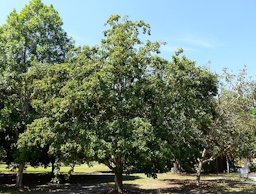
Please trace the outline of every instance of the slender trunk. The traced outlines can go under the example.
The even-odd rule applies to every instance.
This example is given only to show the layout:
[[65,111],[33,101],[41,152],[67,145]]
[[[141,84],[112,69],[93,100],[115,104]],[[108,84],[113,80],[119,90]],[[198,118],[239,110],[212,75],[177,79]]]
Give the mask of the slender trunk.
[[230,169],[228,157],[226,157],[226,161],[227,171],[228,175],[230,173]]
[[203,163],[203,162],[201,159],[198,163],[197,173],[196,178],[196,185],[199,186],[200,186],[201,174]]
[[53,161],[51,164],[52,169],[51,167],[51,174],[54,175],[55,166]]
[[116,166],[115,170],[114,168],[115,178],[115,183],[116,189],[118,193],[122,193],[123,191],[123,169],[121,165],[120,166]]
[[61,175],[60,170],[60,162],[57,160],[55,160],[54,165],[54,170],[53,179],[51,181],[54,183],[59,183],[60,181],[60,173]]
[[16,180],[16,186],[17,188],[21,188],[23,185],[22,181],[23,179],[23,173],[25,166],[25,162],[23,162],[19,164],[18,173],[17,171]]
[[199,159],[198,160],[198,166],[197,170],[196,183],[197,186],[200,186],[201,174],[202,169],[203,165],[204,161],[205,163],[204,159],[206,155],[206,149],[204,148],[202,152],[201,158]]
[[55,165],[55,159],[53,156],[51,159],[51,175],[54,176],[55,172],[55,168],[56,170]]

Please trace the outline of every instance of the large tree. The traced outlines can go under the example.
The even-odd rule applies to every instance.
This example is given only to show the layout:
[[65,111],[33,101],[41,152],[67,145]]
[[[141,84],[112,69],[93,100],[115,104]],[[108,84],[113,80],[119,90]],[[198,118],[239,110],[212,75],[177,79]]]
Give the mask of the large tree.
[[62,27],[63,23],[56,10],[51,6],[46,6],[39,0],[33,0],[18,13],[15,10],[8,16],[6,24],[0,27],[0,46],[1,50],[0,55],[0,61],[1,73],[0,77],[1,83],[1,90],[0,131],[1,145],[3,152],[3,160],[7,162],[7,163],[16,162],[20,163],[17,181],[17,186],[21,186],[21,179],[19,178],[22,174],[25,163],[19,160],[19,153],[16,152],[16,144],[19,134],[24,132],[27,124],[31,123],[36,116],[35,112],[31,105],[31,101],[29,87],[31,81],[25,74],[33,66],[44,63],[54,64],[64,62],[67,53],[74,45]]
[[[118,192],[122,192],[123,188],[122,181],[122,174],[134,171],[139,171],[154,176],[158,172],[168,169],[174,158],[182,157],[175,151],[181,146],[191,146],[194,142],[195,132],[207,125],[212,116],[212,98],[216,92],[216,77],[203,68],[196,67],[194,62],[189,60],[185,56],[180,57],[178,52],[170,63],[158,56],[160,43],[147,41],[143,43],[140,38],[140,32],[150,33],[149,25],[142,21],[133,22],[127,18],[122,19],[116,15],[109,18],[107,22],[109,28],[104,32],[105,36],[100,46],[94,47],[85,47],[74,50],[67,64],[61,64],[53,67],[49,66],[39,66],[30,71],[30,75],[35,75],[32,86],[34,99],[33,107],[45,117],[36,120],[30,125],[28,130],[20,137],[26,142],[35,142],[34,134],[48,134],[47,139],[52,141],[50,146],[52,151],[59,155],[59,160],[71,162],[78,160],[86,161],[95,160],[108,166],[115,174],[115,181]],[[21,142],[21,147],[27,149],[26,145]],[[39,146],[46,141],[37,141]]]
[[[154,129],[149,121],[147,112],[152,111],[145,104],[150,97],[150,82],[152,85],[154,72],[157,66],[161,66],[167,62],[152,53],[158,52],[159,43],[146,42],[145,44],[140,41],[138,37],[141,28],[144,33],[149,32],[149,26],[142,21],[133,22],[126,18],[121,22],[119,16],[112,16],[107,23],[111,28],[105,32],[105,37],[102,41],[101,47],[84,47],[73,52],[71,57],[69,63],[52,67],[48,66],[45,71],[36,67],[33,69],[40,72],[38,80],[34,79],[34,93],[35,99],[33,105],[37,111],[42,112],[45,118],[38,119],[34,121],[22,138],[28,140],[37,131],[50,129],[52,134],[56,137],[51,145],[51,149],[58,153],[66,153],[65,155],[61,155],[60,160],[66,161],[73,160],[79,160],[79,155],[86,161],[95,160],[108,166],[115,174],[115,179],[117,190],[122,193],[122,175],[124,170],[130,171],[138,169],[149,174],[155,174],[157,169],[151,161],[156,160],[156,155],[162,155],[154,151],[154,147],[158,148],[166,144],[160,141],[154,134]],[[49,127],[42,128],[38,122],[43,124],[47,123]],[[69,70],[65,69],[69,66]]]

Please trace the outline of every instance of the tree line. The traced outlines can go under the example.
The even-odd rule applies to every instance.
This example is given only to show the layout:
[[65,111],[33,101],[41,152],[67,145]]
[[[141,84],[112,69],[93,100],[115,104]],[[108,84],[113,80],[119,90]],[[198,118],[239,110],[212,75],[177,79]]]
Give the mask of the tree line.
[[132,21],[127,17],[111,16],[107,21],[100,45],[76,47],[73,40],[63,29],[63,23],[57,11],[51,6],[45,5],[39,0],[33,0],[18,13],[14,10],[8,17],[6,23],[0,27],[0,160],[17,169],[16,187],[22,186],[22,176],[26,164],[46,167],[51,164],[56,178],[58,178],[60,165],[74,165],[96,161],[107,165],[115,175],[116,188],[119,193],[123,191],[122,179],[123,173],[143,172],[150,176],[156,177],[156,173],[169,171],[175,163],[179,163],[181,169],[185,170],[188,165],[197,171],[197,184],[200,184],[200,177],[203,165],[225,155],[229,161],[235,158],[255,158],[256,144],[255,80],[248,78],[244,69],[236,76],[225,70],[222,75],[218,75],[203,67],[197,66],[195,62],[187,58],[181,48],[168,60],[160,56],[161,43],[147,40],[150,34],[150,25],[142,21]]

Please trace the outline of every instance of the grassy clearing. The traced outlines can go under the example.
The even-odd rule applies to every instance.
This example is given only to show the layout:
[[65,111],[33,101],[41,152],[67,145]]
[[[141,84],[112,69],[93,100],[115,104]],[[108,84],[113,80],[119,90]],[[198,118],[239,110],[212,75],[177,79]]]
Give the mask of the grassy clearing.
[[[166,173],[158,174],[158,179],[149,178],[145,175],[140,173],[136,173],[128,176],[124,176],[124,184],[125,188],[133,193],[199,193],[197,192],[206,193],[256,193],[256,185],[250,184],[243,179],[239,178],[238,174],[231,174],[227,175],[223,174],[213,175],[202,175],[202,185],[199,189],[195,184],[195,176],[190,174],[183,174],[177,175],[170,173]],[[107,193],[113,189],[114,185],[114,176],[105,165],[97,164],[91,167],[87,165],[75,166],[75,172],[71,177],[70,181],[61,183],[60,185],[56,185],[49,183],[50,181],[49,177],[44,177],[45,172],[50,172],[52,168],[34,168],[29,166],[26,170],[26,176],[24,176],[25,188],[23,193],[98,193]],[[13,183],[0,185],[0,193],[17,193],[17,190],[13,189]],[[0,165],[0,171],[5,173],[5,176],[11,176],[15,177],[11,171],[7,169],[5,165]],[[69,167],[62,167],[60,172],[65,173],[71,168]]]

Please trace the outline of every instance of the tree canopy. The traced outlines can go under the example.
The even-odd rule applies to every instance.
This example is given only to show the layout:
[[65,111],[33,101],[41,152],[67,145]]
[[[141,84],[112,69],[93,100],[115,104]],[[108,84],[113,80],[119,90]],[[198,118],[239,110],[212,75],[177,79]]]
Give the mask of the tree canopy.
[[56,10],[51,6],[46,6],[39,0],[33,0],[18,13],[15,10],[8,16],[6,24],[0,27],[0,45],[1,49],[0,56],[0,67],[1,71],[0,84],[1,92],[0,129],[1,149],[3,152],[2,159],[8,163],[8,164],[15,161],[20,163],[19,154],[16,150],[17,146],[18,135],[25,131],[26,126],[32,122],[38,116],[31,104],[31,92],[29,87],[32,83],[32,81],[26,74],[33,66],[46,63],[51,64],[62,63],[66,58],[67,52],[73,47],[73,43],[62,27],[63,23]]
[[[127,18],[122,19],[117,15],[109,18],[107,22],[109,28],[104,33],[104,38],[101,45],[97,47],[85,47],[75,50],[67,63],[53,66],[37,66],[27,73],[33,78],[33,102],[33,106],[42,117],[36,120],[29,126],[27,131],[22,135],[19,143],[25,149],[29,149],[24,142],[35,141],[34,133],[50,134],[52,138],[49,149],[55,151],[54,155],[65,161],[79,160],[86,161],[95,160],[108,166],[116,174],[116,183],[118,190],[122,191],[122,172],[140,171],[155,176],[157,172],[167,170],[175,157],[181,157],[173,150],[192,144],[196,134],[195,130],[204,130],[212,118],[213,110],[213,97],[216,93],[216,77],[205,69],[196,67],[194,62],[184,57],[174,56],[172,61],[168,62],[157,55],[159,51],[160,43],[148,41],[144,43],[139,39],[139,32],[145,34],[150,32],[150,26],[142,21],[133,22]],[[48,142],[51,138],[45,136]],[[41,140],[39,144],[46,143]]]

